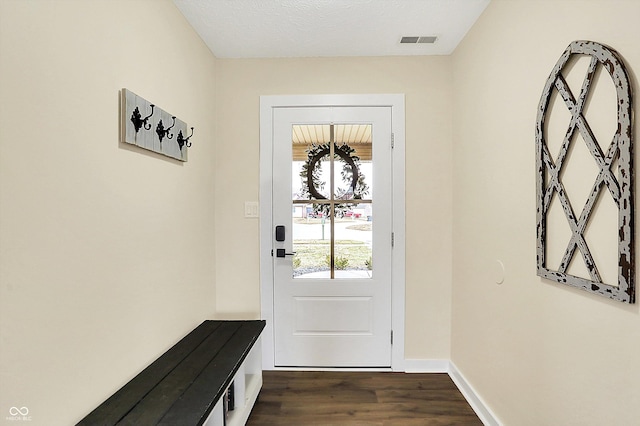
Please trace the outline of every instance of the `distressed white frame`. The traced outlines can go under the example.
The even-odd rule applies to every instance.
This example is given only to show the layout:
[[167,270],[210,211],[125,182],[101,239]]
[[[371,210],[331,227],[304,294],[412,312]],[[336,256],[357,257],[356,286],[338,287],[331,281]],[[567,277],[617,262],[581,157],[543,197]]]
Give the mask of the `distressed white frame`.
[[[635,256],[633,138],[632,88],[623,61],[617,52],[609,47],[595,42],[578,40],[570,43],[554,67],[545,85],[538,107],[536,126],[537,254],[537,274],[544,278],[572,286],[622,302],[635,303]],[[591,213],[601,192],[611,196],[618,209],[618,285],[604,284],[584,237]],[[598,67],[605,69],[613,81],[617,97],[617,130],[612,136],[608,150],[604,152],[600,141],[596,138],[583,114],[583,109]],[[560,174],[575,133],[581,135],[600,169],[587,202],[580,212],[574,211],[564,187]],[[548,237],[546,223],[549,207],[554,194],[558,196],[569,225],[572,235],[558,270],[549,269],[546,262],[546,246]],[[547,146],[545,127],[551,95],[556,90],[571,114],[571,120],[557,158],[553,158]],[[590,63],[578,97],[572,93],[562,73],[570,58],[575,55],[581,55],[590,57]],[[590,275],[589,279],[568,274],[568,266],[578,248]],[[618,164],[616,176],[610,169],[611,165],[617,158]],[[550,175],[545,180],[545,173]]]

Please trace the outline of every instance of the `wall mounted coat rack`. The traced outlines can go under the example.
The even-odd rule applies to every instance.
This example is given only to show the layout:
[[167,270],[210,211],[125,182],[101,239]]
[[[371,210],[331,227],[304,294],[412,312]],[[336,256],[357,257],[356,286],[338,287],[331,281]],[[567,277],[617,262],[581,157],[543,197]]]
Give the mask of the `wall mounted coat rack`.
[[121,124],[121,141],[186,162],[188,148],[192,146],[190,139],[193,134],[193,127],[190,128],[191,134],[187,136],[187,127],[186,123],[132,92],[123,88],[121,92],[122,111]]

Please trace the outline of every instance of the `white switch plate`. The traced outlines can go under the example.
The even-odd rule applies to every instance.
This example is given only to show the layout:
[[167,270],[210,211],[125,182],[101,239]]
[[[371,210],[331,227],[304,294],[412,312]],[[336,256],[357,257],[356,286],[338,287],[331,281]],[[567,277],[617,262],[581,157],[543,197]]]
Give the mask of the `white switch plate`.
[[259,217],[259,203],[256,201],[245,201],[244,206],[244,217],[247,218],[255,218]]

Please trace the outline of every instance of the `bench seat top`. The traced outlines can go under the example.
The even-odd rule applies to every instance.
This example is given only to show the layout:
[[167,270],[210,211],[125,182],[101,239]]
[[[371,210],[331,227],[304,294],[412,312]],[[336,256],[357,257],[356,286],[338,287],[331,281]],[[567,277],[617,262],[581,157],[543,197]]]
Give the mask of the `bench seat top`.
[[230,383],[265,326],[265,320],[241,321],[226,321],[206,320],[79,422],[78,425],[198,425],[202,425]]

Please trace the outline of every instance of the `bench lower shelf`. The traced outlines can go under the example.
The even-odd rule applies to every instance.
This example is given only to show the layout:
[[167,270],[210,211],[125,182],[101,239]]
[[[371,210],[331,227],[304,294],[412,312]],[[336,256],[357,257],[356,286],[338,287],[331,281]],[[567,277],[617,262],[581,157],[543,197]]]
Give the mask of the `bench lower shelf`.
[[217,402],[213,410],[207,420],[205,421],[204,426],[241,426],[245,425],[262,387],[262,371],[261,348],[260,340],[258,340],[234,377],[232,383],[234,398],[234,410],[225,409],[226,400],[222,399]]

